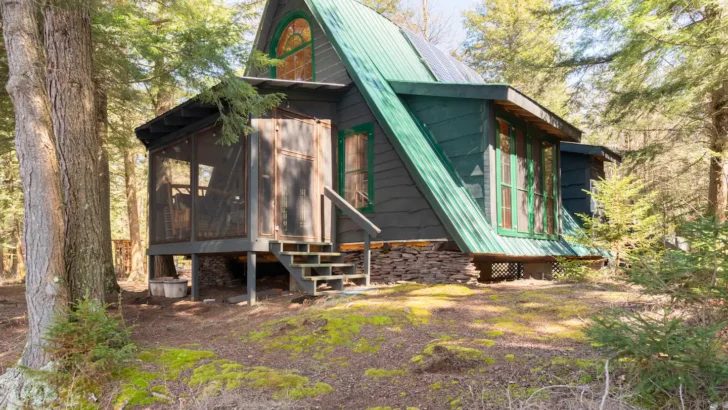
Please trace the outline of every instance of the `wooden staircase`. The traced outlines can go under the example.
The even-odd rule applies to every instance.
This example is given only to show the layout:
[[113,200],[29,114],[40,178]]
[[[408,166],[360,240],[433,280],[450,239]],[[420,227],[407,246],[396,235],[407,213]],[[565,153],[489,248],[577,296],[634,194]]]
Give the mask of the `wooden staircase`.
[[368,285],[368,274],[356,274],[356,263],[345,263],[343,253],[335,252],[333,243],[320,242],[271,241],[270,250],[284,266],[296,281],[300,287],[310,295],[314,296],[318,294],[319,286],[324,282],[336,291],[343,290],[345,279],[360,285]]

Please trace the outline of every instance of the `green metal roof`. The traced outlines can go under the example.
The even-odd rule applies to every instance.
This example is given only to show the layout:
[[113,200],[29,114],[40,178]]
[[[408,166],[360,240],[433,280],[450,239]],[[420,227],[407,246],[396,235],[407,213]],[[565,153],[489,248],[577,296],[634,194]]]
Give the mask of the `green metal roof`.
[[531,256],[563,255],[576,257],[576,252],[564,241],[537,240],[502,237],[493,230],[451,163],[431,136],[390,86],[390,81],[414,81],[432,83],[437,81],[400,29],[393,23],[369,8],[353,0],[304,0],[333,45],[360,91],[413,178],[455,241],[463,252]]

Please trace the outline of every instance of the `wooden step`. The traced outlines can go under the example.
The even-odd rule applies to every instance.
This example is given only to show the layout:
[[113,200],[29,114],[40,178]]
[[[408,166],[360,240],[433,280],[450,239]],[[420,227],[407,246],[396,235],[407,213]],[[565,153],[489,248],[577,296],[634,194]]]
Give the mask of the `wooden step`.
[[356,265],[352,263],[317,263],[319,264],[313,263],[295,263],[290,265],[293,268],[322,268],[345,267],[351,267]]
[[286,241],[274,240],[269,242],[271,244],[293,245],[303,245],[324,246],[331,246],[334,245],[330,242],[317,242],[295,241]]
[[328,256],[333,257],[342,255],[342,253],[336,252],[308,252],[288,251],[284,251],[279,253],[282,255],[297,256]]
[[318,276],[302,276],[303,280],[312,281],[332,280],[345,279],[358,279],[367,277],[363,274],[353,274],[349,275],[340,275]]

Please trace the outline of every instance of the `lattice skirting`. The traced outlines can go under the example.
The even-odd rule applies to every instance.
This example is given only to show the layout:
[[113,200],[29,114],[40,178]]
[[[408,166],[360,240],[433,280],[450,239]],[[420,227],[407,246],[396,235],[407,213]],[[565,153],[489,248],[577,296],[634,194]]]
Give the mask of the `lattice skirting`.
[[512,262],[506,262],[500,263],[485,264],[480,266],[481,272],[481,279],[487,281],[494,281],[515,280],[523,278],[523,274],[524,272],[522,263]]
[[553,261],[555,262],[550,262],[551,268],[551,272],[554,276],[558,276],[559,274],[563,273],[564,270],[559,262]]

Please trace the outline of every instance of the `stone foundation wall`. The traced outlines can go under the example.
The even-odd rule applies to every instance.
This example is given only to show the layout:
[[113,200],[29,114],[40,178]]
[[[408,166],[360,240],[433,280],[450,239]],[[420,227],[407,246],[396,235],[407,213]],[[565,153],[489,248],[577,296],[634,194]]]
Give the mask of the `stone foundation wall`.
[[211,255],[200,255],[200,275],[199,279],[200,287],[208,287],[212,286],[221,287],[233,287],[241,285],[240,281],[234,278],[229,269],[229,263],[230,257]]
[[[411,244],[396,244],[392,246],[385,243],[383,247],[371,250],[371,273],[370,278],[372,283],[392,283],[398,281],[409,281],[425,283],[476,283],[479,276],[479,271],[471,261],[471,257],[459,251],[448,250],[448,242],[435,242]],[[362,250],[348,251],[344,250],[347,262],[354,262],[358,264],[358,271],[362,272]]]

